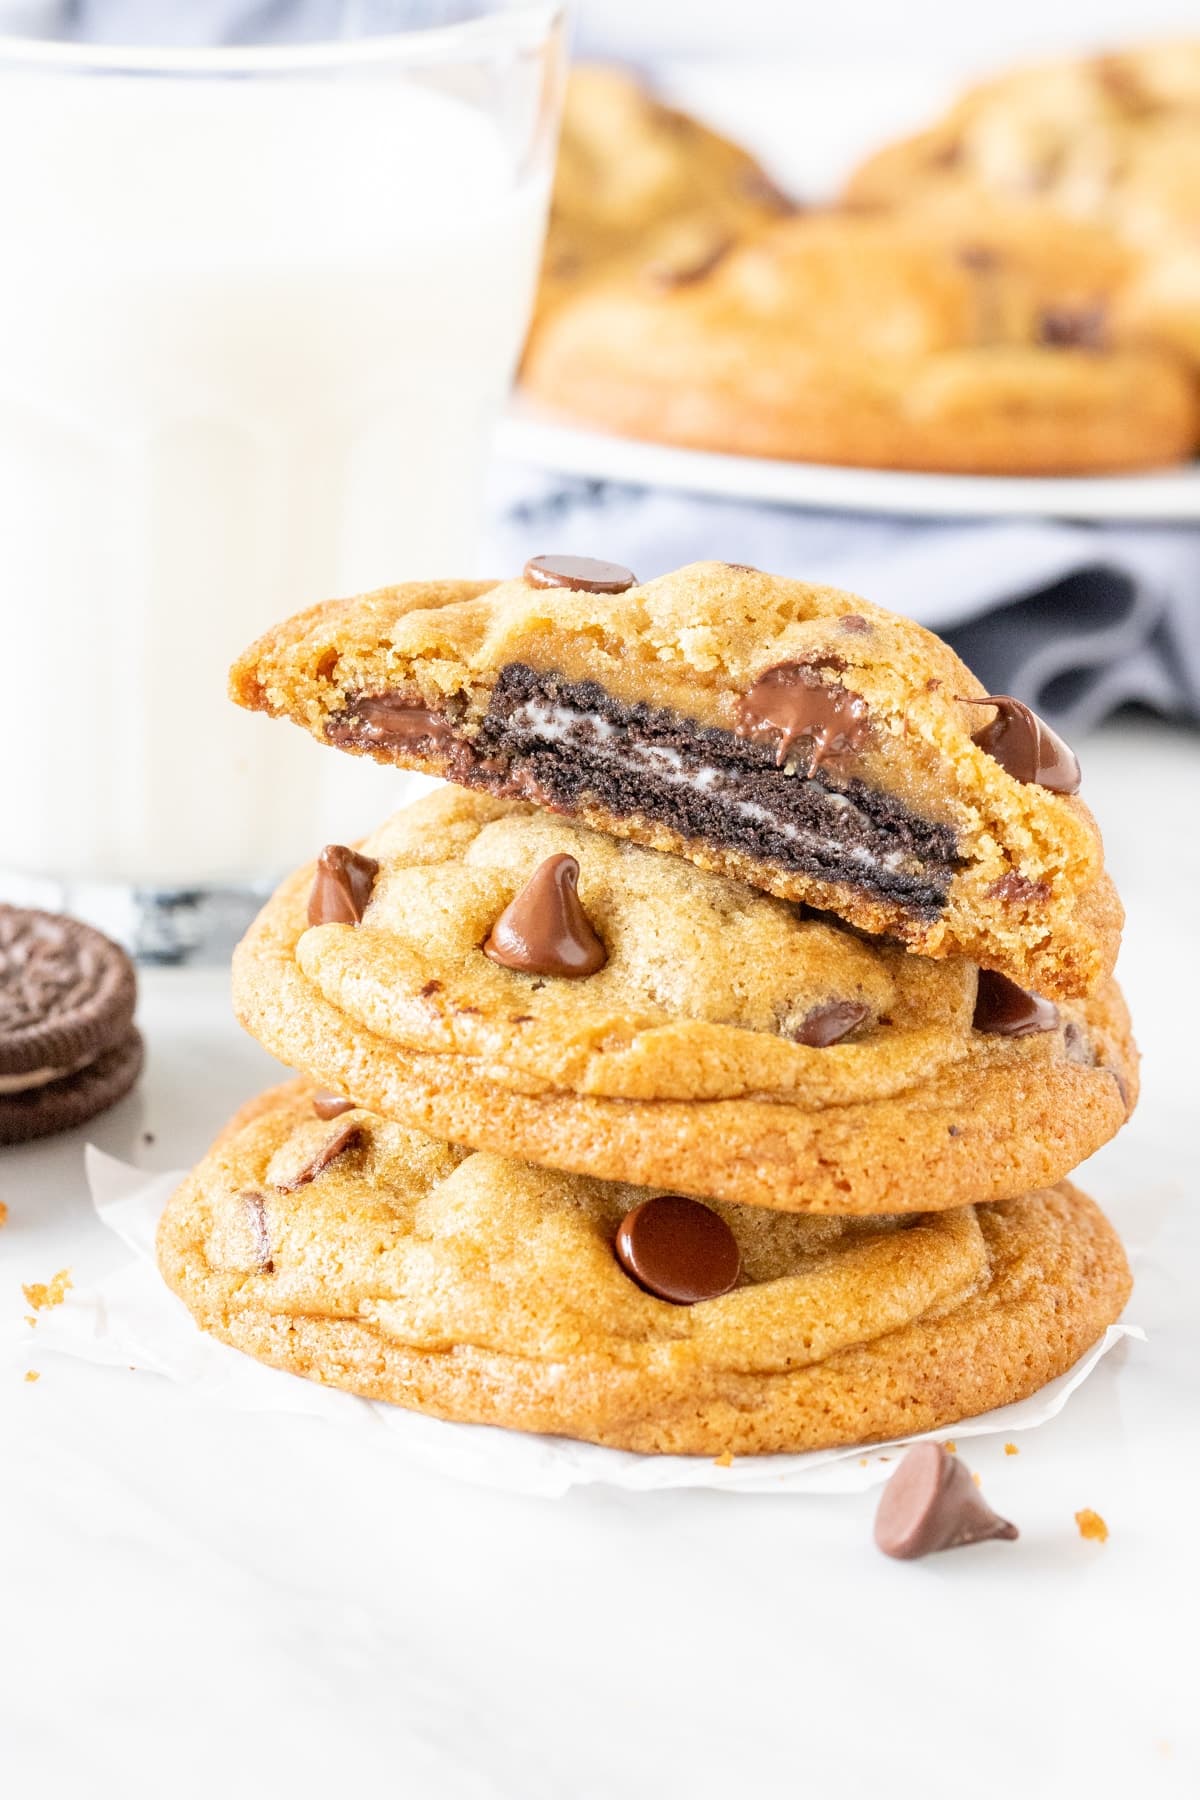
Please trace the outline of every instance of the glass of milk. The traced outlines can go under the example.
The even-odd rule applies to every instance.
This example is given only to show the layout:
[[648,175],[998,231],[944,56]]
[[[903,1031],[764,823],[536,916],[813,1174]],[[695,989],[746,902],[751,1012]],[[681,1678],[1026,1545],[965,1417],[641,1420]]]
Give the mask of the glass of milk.
[[101,919],[145,955],[177,959],[242,922],[251,894],[330,840],[350,841],[406,799],[405,777],[322,750],[293,727],[242,714],[225,697],[227,665],[257,633],[313,601],[413,577],[473,574],[491,432],[520,350],[535,283],[561,98],[562,30],[558,5],[453,3],[387,6],[389,24],[419,16],[420,28],[328,41],[218,49],[0,39],[0,607],[8,678],[0,711],[0,765],[4,770],[0,897],[62,906]]

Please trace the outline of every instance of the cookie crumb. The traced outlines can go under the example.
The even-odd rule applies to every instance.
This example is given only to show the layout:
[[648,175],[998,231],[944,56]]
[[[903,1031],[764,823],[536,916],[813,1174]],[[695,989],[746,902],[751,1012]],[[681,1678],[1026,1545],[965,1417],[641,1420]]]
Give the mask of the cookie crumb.
[[30,1383],[40,1380],[40,1372],[34,1369],[30,1369],[25,1372],[24,1377],[25,1382]]
[[946,1440],[942,1447],[950,1454],[956,1454],[957,1448],[955,1440]]
[[0,1200],[0,1228],[6,1223],[8,1216],[8,1209],[6,1204]]
[[971,1478],[974,1484],[978,1488],[980,1488],[982,1484],[982,1478],[980,1472],[974,1471],[972,1474]]
[[35,1315],[24,1315],[25,1322],[31,1329],[36,1327],[37,1319]]
[[869,1459],[866,1457],[859,1457],[859,1467],[867,1467],[869,1464]]
[[22,1291],[27,1302],[36,1312],[58,1306],[64,1301],[67,1291],[73,1286],[69,1269],[65,1268],[57,1272],[48,1283],[34,1283],[23,1286]]
[[1109,1534],[1107,1524],[1099,1514],[1090,1508],[1085,1508],[1075,1513],[1075,1520],[1081,1537],[1087,1540],[1103,1543],[1107,1541]]
[[734,1457],[729,1451],[725,1451],[719,1456],[714,1459],[715,1466],[722,1468],[728,1468],[733,1465]]
[[1008,1441],[1004,1446],[1004,1454],[1007,1456],[1017,1456],[1020,1452],[1018,1446]]

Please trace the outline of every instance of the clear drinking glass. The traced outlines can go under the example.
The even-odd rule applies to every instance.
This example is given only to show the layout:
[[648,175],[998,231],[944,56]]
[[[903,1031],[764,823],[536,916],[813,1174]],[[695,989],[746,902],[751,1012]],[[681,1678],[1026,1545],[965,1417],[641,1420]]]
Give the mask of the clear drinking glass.
[[332,838],[349,840],[401,801],[403,778],[323,752],[294,728],[241,714],[225,697],[227,664],[260,630],[315,600],[411,577],[473,573],[490,437],[523,337],[534,288],[561,97],[562,21],[557,3],[460,3],[387,6],[402,28],[330,42],[212,48],[112,47],[64,41],[0,39],[0,543],[6,679],[0,721],[3,791],[0,896],[60,905],[101,919],[145,955],[176,958],[243,922],[247,894]]

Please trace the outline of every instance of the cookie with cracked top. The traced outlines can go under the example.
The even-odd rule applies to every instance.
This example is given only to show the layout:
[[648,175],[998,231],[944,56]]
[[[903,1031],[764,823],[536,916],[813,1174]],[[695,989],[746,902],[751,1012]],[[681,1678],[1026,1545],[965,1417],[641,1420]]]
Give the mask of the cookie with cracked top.
[[[1055,1182],[1119,1129],[1136,1097],[1136,1058],[1122,1001],[1111,980],[1082,1002],[1033,1004],[999,976],[988,986],[964,959],[922,959],[676,858],[585,829],[541,809],[444,787],[397,815],[361,846],[379,869],[360,923],[308,924],[313,866],[297,872],[271,899],[234,956],[234,1007],[243,1025],[280,1060],[374,1111],[455,1141],[571,1171],[785,1210],[833,1214],[927,1211],[998,1198]],[[576,870],[568,887],[548,877],[568,863]],[[497,921],[518,922],[498,946]]]
[[849,594],[722,563],[696,564],[642,585],[604,563],[590,576],[577,558],[535,557],[525,578],[502,583],[415,583],[310,609],[264,636],[234,665],[231,694],[241,705],[292,719],[332,746],[448,777],[478,791],[528,798],[587,823],[838,915],[864,931],[891,934],[922,956],[963,955],[1051,998],[1088,991],[1113,968],[1122,918],[1093,818],[1075,792],[1079,768],[1070,750],[1013,696],[989,701],[972,673],[932,633]]
[[739,455],[853,466],[993,474],[1068,475],[1162,467],[1190,456],[1200,438],[1200,414],[1193,377],[1173,353],[1139,341],[1118,321],[1134,260],[1104,231],[1058,219],[1040,223],[975,207],[962,217],[813,214],[781,222],[721,257],[690,281],[664,289],[631,279],[595,284],[562,303],[534,331],[522,371],[526,392],[558,413],[638,439]]
[[1028,1394],[1069,1368],[1119,1314],[1130,1288],[1127,1264],[1116,1236],[1093,1203],[1067,1184],[1001,1204],[898,1219],[810,1219],[709,1202],[669,1209],[672,1232],[655,1243],[656,1271],[705,1268],[708,1241],[733,1254],[712,1297],[663,1299],[628,1272],[619,1244],[656,1200],[643,1189],[559,1174],[496,1155],[469,1152],[358,1110],[356,1141],[297,1186],[291,1172],[312,1161],[315,1123],[309,1087],[297,1082],[264,1095],[241,1112],[167,1205],[157,1237],[160,1270],[203,1329],[260,1360],[311,1379],[442,1418],[565,1435],[641,1452],[734,1456],[833,1447],[941,1427]]

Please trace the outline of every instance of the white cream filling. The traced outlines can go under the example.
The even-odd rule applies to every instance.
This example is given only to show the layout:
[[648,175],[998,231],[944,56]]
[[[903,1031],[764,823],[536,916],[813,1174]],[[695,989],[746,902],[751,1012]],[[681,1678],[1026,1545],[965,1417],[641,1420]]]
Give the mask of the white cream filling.
[[[535,699],[525,702],[511,713],[511,723],[548,743],[565,743],[575,738],[604,748],[600,753],[619,765],[641,768],[670,783],[714,794],[734,813],[753,824],[766,824],[791,840],[804,843],[815,855],[851,862],[868,873],[882,870],[920,875],[925,872],[919,858],[899,848],[880,854],[860,845],[849,846],[831,836],[781,820],[765,806],[728,790],[736,788],[739,776],[709,763],[689,770],[680,751],[672,747],[630,741],[615,724],[594,713],[585,713],[561,704]],[[864,816],[848,797],[833,790],[825,790],[825,799],[838,810]],[[620,739],[620,748],[614,752],[606,747],[612,739]]]
[[44,1068],[13,1075],[0,1075],[0,1095],[19,1093],[47,1085],[71,1072],[70,1068]]

